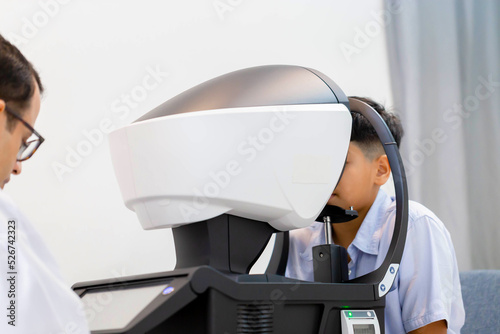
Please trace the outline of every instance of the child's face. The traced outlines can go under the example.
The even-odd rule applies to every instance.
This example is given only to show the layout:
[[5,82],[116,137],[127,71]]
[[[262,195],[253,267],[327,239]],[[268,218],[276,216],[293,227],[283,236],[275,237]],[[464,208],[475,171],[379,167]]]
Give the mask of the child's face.
[[372,161],[368,160],[362,151],[355,142],[351,142],[349,146],[347,158],[343,174],[336,188],[330,198],[327,204],[338,206],[342,208],[347,209],[352,206],[354,210],[363,211],[369,209],[374,201],[378,191],[378,187],[376,184],[376,179],[378,167],[377,158]]

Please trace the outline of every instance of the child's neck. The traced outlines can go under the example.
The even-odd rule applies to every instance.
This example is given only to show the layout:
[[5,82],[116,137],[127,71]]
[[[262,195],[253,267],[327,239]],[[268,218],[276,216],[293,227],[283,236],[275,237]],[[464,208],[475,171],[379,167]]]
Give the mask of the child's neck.
[[357,219],[344,223],[332,224],[333,228],[333,240],[336,245],[339,245],[347,249],[354,239],[363,221],[366,214],[363,216],[359,215]]
[[333,234],[333,240],[336,245],[339,245],[347,249],[354,239],[358,231],[370,208],[358,210],[358,217],[348,222],[342,223],[332,224]]
[[[349,246],[355,238],[357,233],[369,211],[371,207],[375,201],[379,191],[379,187],[375,187],[368,201],[369,205],[364,206],[352,209],[356,209],[358,213],[358,217],[348,222],[332,224],[333,238],[334,243],[343,247],[347,250]],[[349,261],[351,260],[349,256]]]

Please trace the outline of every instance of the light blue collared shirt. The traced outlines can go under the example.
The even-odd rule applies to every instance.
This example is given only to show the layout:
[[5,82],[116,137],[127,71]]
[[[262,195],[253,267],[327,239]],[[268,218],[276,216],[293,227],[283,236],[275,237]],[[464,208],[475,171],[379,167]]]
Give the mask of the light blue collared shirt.
[[[385,320],[385,334],[397,334],[409,332],[439,320],[446,320],[448,325],[448,333],[460,333],[460,328],[464,325],[465,315],[462,299],[458,268],[454,248],[449,234],[444,225],[432,212],[419,203],[410,201],[407,240],[397,276],[391,290],[386,296]],[[382,264],[390,244],[395,220],[395,201],[381,189],[358,231],[355,238],[347,250],[351,259],[348,265],[350,279],[372,272]],[[325,243],[324,224],[317,222],[306,228],[291,231],[289,253],[286,276],[303,280],[313,281],[312,247]]]

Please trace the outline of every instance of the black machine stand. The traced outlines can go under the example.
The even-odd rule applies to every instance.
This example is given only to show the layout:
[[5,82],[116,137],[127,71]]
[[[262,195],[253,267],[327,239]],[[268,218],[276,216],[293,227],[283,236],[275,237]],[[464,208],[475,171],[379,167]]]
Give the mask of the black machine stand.
[[[75,285],[73,289],[86,301],[111,300],[100,312],[96,312],[91,333],[201,333],[219,334],[224,333],[340,333],[340,311],[350,309],[370,309],[376,312],[379,322],[383,325],[384,298],[377,298],[373,286],[368,284],[336,284],[316,282],[304,282],[274,274],[248,275],[252,262],[249,257],[230,258],[230,240],[241,242],[235,246],[243,248],[245,236],[240,234],[238,239],[231,233],[233,224],[256,224],[239,217],[224,215],[207,221],[193,224],[190,231],[182,229],[174,234],[175,241],[184,240],[184,244],[195,243],[209,253],[192,254],[184,245],[176,248],[181,263],[197,266],[184,268],[179,264],[175,271],[124,278],[119,280],[106,280]],[[127,326],[114,329],[108,318],[119,317],[123,304],[147,304],[135,312],[130,312],[130,318],[113,322]],[[260,239],[263,248],[273,231],[266,227],[252,232]],[[143,301],[132,293],[142,290],[157,289],[149,300]],[[218,262],[211,261],[222,254],[226,260]],[[213,237],[217,239],[216,247],[208,241]],[[182,258],[197,258],[194,262],[189,261],[183,262]],[[245,273],[234,273],[231,269],[245,270]],[[199,234],[203,230],[208,230],[208,234]],[[205,240],[201,235],[209,236]],[[114,304],[115,299],[121,302]]]
[[325,226],[325,236],[326,244],[313,247],[314,275],[315,282],[334,283],[348,282],[348,256],[347,251],[343,246],[332,244],[332,228],[331,224],[336,223],[342,223],[350,221],[358,217],[358,212],[352,209],[346,210],[339,207],[327,205],[316,221],[322,219]]

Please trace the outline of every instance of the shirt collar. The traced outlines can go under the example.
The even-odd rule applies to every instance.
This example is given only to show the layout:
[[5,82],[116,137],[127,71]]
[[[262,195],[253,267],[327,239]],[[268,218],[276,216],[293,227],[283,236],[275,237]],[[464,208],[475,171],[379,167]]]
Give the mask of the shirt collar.
[[391,198],[381,189],[380,189],[375,200],[362,223],[351,245],[365,253],[374,255],[378,255],[380,241],[382,234],[382,227],[385,221],[385,217],[389,206],[392,202]]

